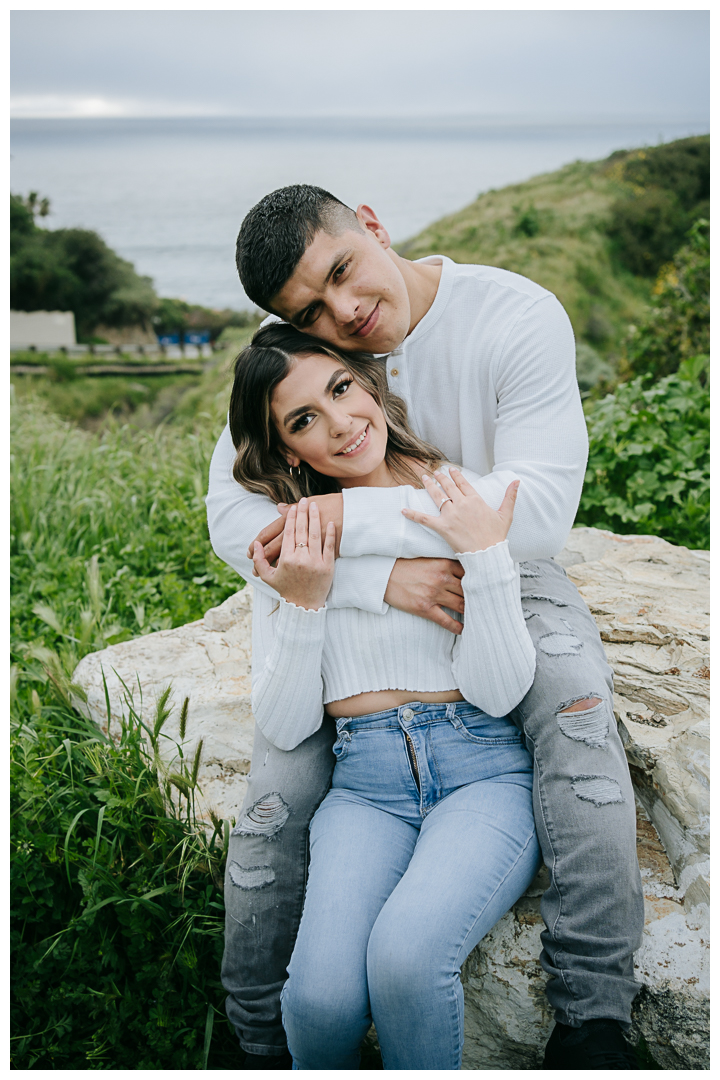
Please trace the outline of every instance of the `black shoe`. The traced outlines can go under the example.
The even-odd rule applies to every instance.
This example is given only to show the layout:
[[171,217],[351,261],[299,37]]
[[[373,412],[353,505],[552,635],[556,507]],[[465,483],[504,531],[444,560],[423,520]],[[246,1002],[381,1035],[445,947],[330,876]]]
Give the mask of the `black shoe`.
[[285,1051],[279,1055],[259,1055],[246,1052],[244,1062],[242,1066],[243,1070],[292,1070],[292,1058],[289,1051]]
[[546,1047],[543,1068],[549,1070],[639,1070],[635,1050],[624,1038],[618,1021],[610,1019],[591,1019],[576,1029],[557,1022]]

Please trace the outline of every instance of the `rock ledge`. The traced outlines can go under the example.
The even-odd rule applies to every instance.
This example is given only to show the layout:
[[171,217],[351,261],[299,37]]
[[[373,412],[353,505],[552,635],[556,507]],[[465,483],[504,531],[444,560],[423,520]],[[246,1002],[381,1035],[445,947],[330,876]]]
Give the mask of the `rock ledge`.
[[[649,536],[618,536],[595,529],[576,528],[558,559],[579,589],[598,623],[615,676],[615,714],[631,768],[638,803],[638,853],[644,885],[646,921],[643,943],[635,958],[636,974],[643,987],[634,1005],[631,1038],[644,1040],[652,1057],[664,1069],[709,1069],[708,943],[709,891],[709,552],[694,552]],[[211,809],[229,820],[238,818],[251,756],[253,729],[250,696],[252,590],[243,590],[206,614],[203,620],[113,646],[83,659],[72,678],[88,696],[76,706],[108,730],[102,673],[106,676],[111,705],[111,731],[126,707],[122,683],[135,688],[133,704],[148,716],[166,685],[172,684],[174,709],[166,725],[166,758],[171,761],[178,736],[179,711],[185,696],[191,700],[185,754],[192,754],[199,737],[205,741],[200,776],[206,816]],[[542,1067],[542,1052],[553,1023],[544,993],[546,977],[539,964],[541,919],[539,905],[547,872],[544,867],[529,890],[468,958],[463,973],[466,997],[465,1069],[534,1069]]]

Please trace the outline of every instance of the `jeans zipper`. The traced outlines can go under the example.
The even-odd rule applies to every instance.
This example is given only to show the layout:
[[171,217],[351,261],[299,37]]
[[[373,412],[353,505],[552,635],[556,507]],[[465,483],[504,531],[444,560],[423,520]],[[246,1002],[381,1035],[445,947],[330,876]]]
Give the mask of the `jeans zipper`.
[[418,792],[420,794],[420,784],[419,771],[415,751],[414,745],[411,738],[406,731],[404,733],[409,751],[411,763],[411,768]]

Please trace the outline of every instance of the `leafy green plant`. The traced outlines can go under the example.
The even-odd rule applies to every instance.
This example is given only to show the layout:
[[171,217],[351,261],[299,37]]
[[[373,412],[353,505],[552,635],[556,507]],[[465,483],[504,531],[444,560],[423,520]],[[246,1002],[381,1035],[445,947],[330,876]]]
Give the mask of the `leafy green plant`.
[[590,451],[585,483],[576,522],[622,533],[657,534],[674,543],[697,548],[709,548],[709,385],[703,385],[708,368],[708,357],[701,356],[683,361],[678,371],[650,385],[642,376],[617,387],[614,393],[586,406]]

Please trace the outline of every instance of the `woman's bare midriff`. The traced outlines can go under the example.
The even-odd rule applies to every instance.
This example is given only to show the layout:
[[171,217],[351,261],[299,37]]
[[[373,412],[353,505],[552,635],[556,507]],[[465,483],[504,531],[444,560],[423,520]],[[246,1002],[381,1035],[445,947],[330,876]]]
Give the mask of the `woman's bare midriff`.
[[430,692],[415,692],[400,690],[389,690],[363,693],[344,699],[331,702],[325,705],[326,712],[334,718],[357,717],[396,708],[404,704],[414,702],[435,703],[456,702],[465,700],[459,690]]

